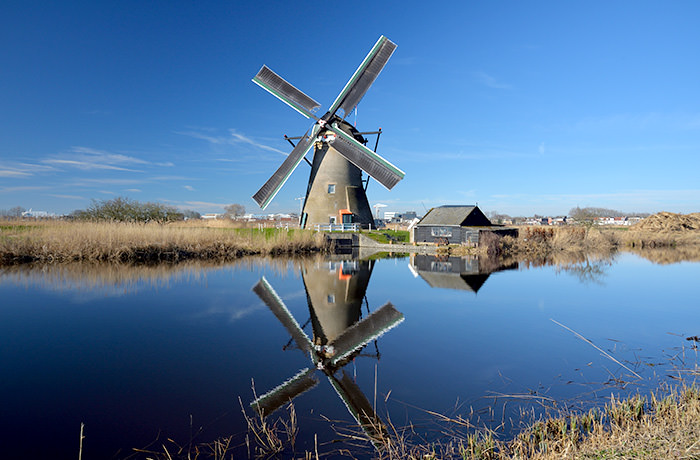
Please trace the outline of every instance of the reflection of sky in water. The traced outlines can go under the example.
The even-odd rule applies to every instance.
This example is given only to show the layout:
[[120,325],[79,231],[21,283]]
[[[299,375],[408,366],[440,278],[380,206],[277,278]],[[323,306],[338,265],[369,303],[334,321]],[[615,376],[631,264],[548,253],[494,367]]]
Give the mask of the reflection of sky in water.
[[[52,278],[51,272],[3,272],[0,282],[0,398],[4,435],[26,458],[47,453],[29,438],[36,432],[46,433],[46,446],[72,454],[80,423],[87,423],[87,451],[96,459],[119,447],[140,447],[153,440],[159,429],[171,437],[188,438],[190,413],[196,426],[206,425],[205,437],[244,432],[237,396],[247,404],[252,397],[251,378],[259,395],[310,365],[307,357],[295,350],[283,350],[290,336],[251,289],[264,274],[301,325],[311,317],[298,263],[269,265],[257,264],[203,268],[140,279],[109,275],[116,283],[72,280],[68,273]],[[685,347],[688,364],[697,359],[684,337],[700,334],[699,263],[657,264],[623,253],[592,282],[575,269],[546,266],[493,272],[478,290],[436,289],[407,269],[408,259],[381,260],[374,266],[366,295],[372,311],[390,300],[406,320],[378,340],[379,360],[360,356],[343,368],[372,402],[376,365],[379,415],[388,409],[396,425],[428,416],[410,408],[414,406],[450,414],[459,403],[461,414],[491,406],[515,411],[519,400],[487,398],[499,394],[530,394],[561,400],[606,398],[615,387],[602,385],[612,377],[632,380],[628,372],[551,319],[573,329],[644,377],[628,389],[633,390],[671,372],[669,358]],[[347,411],[328,384],[320,386],[294,400],[304,431],[329,435],[327,424],[317,423],[321,415],[347,421]],[[392,392],[385,407],[383,395]],[[639,362],[663,364],[655,368]]]

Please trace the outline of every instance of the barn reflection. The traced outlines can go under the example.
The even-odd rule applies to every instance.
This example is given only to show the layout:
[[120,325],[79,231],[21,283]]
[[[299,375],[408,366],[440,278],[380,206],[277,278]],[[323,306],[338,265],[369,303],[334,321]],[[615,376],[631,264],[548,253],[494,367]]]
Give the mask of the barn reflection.
[[470,291],[475,293],[479,291],[491,274],[498,271],[518,269],[518,262],[503,262],[493,258],[474,256],[440,256],[416,254],[411,256],[409,267],[416,277],[420,276],[433,288],[453,289]]

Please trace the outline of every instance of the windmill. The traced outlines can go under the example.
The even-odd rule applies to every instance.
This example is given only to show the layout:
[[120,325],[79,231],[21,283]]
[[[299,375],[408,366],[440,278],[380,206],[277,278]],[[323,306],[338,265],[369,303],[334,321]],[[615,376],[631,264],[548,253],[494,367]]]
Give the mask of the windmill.
[[[367,141],[362,134],[381,134],[381,130],[371,133],[361,133],[344,120],[357,105],[379,74],[396,48],[395,44],[382,35],[340,93],[327,112],[321,118],[313,114],[321,105],[264,65],[252,81],[287,104],[307,118],[315,120],[314,125],[300,138],[286,138],[293,145],[292,139],[299,140],[283,163],[253,197],[262,209],[266,208],[302,160],[312,165],[300,221],[301,228],[309,225],[335,223],[355,223],[365,228],[374,224],[366,193],[367,182],[363,182],[362,170],[389,190],[404,177],[405,173],[377,154],[365,146]],[[313,162],[309,162],[305,155],[314,147]]]
[[289,332],[296,347],[310,357],[310,366],[283,383],[254,400],[250,406],[263,416],[267,416],[286,403],[319,384],[317,373],[322,373],[326,377],[353,417],[378,450],[387,439],[388,432],[364,394],[355,382],[342,368],[358,355],[364,346],[401,322],[405,318],[389,302],[359,321],[360,308],[371,272],[371,262],[332,262],[329,271],[318,265],[303,272],[313,327],[313,340],[309,338],[278,295],[264,277],[254,286],[253,290]]

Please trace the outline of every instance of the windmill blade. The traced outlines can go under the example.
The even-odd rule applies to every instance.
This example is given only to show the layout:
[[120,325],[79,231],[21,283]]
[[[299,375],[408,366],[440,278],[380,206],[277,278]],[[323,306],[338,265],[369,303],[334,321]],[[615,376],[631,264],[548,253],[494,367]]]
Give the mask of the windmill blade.
[[313,349],[313,345],[296,320],[278,295],[263,275],[259,282],[252,288],[256,294],[270,309],[290,334],[300,349],[308,353]]
[[360,101],[366,92],[373,83],[386,64],[396,48],[396,45],[384,36],[381,36],[369,53],[355,72],[332,105],[328,112],[335,114],[338,109],[343,109],[344,113],[343,118],[347,116]]
[[262,187],[252,197],[262,209],[266,208],[311,148],[315,139],[316,124],[311,137],[303,136],[281,165]]
[[252,81],[278,98],[303,115],[307,118],[315,118],[312,113],[320,107],[320,104],[292,85],[266,66],[264,64],[261,69],[252,80]]
[[404,320],[404,315],[395,309],[391,303],[387,303],[362,320],[347,329],[336,338],[331,344],[335,349],[335,353],[330,362],[333,367],[354,352],[362,348],[368,343],[382,335],[389,330],[399,324]]
[[343,401],[349,411],[358,424],[368,437],[372,443],[378,450],[389,441],[389,435],[385,425],[373,409],[369,401],[356,383],[344,372],[340,380],[333,375],[328,375],[329,380],[336,392]]
[[388,189],[391,190],[405,175],[405,173],[383,158],[357,141],[350,135],[341,130],[335,122],[328,128],[334,132],[337,136],[332,145],[339,153],[356,166],[364,171]]
[[262,416],[267,416],[271,414],[283,405],[287,403],[303,393],[315,387],[319,382],[315,375],[315,369],[309,368],[299,372],[293,377],[282,384],[251,402],[250,406]]

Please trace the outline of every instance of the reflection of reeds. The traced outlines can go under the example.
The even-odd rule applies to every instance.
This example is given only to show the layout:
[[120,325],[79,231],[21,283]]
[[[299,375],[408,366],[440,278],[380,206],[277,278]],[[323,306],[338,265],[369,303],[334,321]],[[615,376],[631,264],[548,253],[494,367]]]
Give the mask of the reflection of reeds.
[[301,258],[259,257],[243,257],[231,262],[191,260],[175,263],[139,264],[121,263],[79,262],[58,264],[40,263],[0,266],[0,277],[19,285],[30,286],[39,286],[55,290],[74,290],[102,288],[117,288],[126,293],[144,283],[154,286],[166,286],[170,283],[184,280],[195,281],[205,278],[208,271],[230,267],[234,267],[251,270],[262,266],[278,274],[298,276],[298,264]]
[[39,221],[28,224],[22,222],[12,223],[4,222],[0,229],[0,264],[11,264],[40,261],[49,263],[77,261],[142,262],[176,262],[189,259],[208,260],[231,260],[248,254],[291,254],[315,252],[326,248],[322,235],[311,231],[276,229],[247,229],[228,227],[197,227],[190,225],[175,225],[90,222]]
[[518,238],[505,237],[491,243],[489,252],[516,259],[522,263],[536,265],[560,265],[581,263],[593,257],[597,259],[609,258],[619,251],[632,251],[656,263],[671,263],[683,261],[700,261],[700,231],[672,232],[656,232],[632,229],[606,228],[589,228],[573,227],[520,227]]

